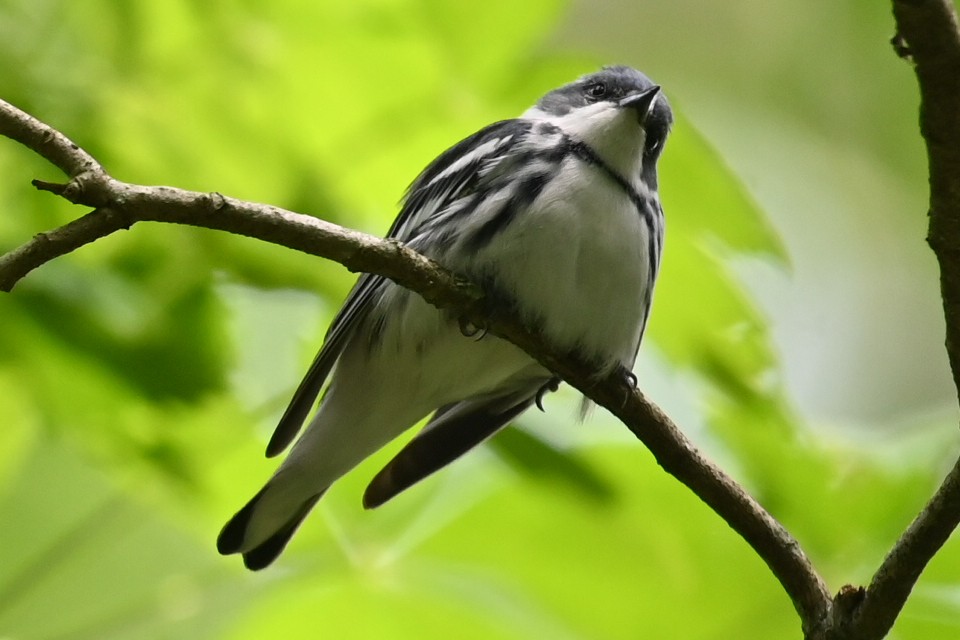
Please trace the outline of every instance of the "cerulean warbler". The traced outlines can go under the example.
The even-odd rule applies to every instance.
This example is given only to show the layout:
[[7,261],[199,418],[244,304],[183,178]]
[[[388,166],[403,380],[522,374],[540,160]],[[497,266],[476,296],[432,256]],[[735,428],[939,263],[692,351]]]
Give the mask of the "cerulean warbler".
[[[561,350],[576,351],[595,364],[599,374],[632,369],[649,313],[663,243],[664,220],[657,189],[657,163],[673,117],[661,90],[643,74],[624,65],[605,68],[548,93],[520,117],[491,124],[442,153],[412,183],[388,235],[498,294]],[[248,569],[261,569],[276,559],[307,514],[333,482],[429,413],[435,412],[421,432],[371,481],[362,501],[367,508],[378,506],[482,442],[535,403],[558,383],[549,371],[512,344],[492,336],[469,336],[456,319],[381,276],[366,274],[359,278],[327,333],[321,349],[281,419],[267,448],[267,456],[277,455],[294,440],[331,371],[333,375],[315,416],[272,478],[224,527],[216,543],[222,554],[241,553]]]

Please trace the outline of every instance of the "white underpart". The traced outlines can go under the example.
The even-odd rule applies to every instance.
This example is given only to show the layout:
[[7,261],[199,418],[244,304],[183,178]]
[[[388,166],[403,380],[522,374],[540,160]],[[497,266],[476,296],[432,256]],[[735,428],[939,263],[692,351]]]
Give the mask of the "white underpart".
[[545,189],[534,207],[502,233],[478,256],[476,260],[497,260],[499,284],[514,293],[531,322],[540,322],[551,341],[563,348],[576,348],[612,368],[618,364],[630,367],[640,338],[644,292],[648,275],[647,232],[631,201],[613,189],[584,189],[580,181],[585,172],[579,161],[571,157],[566,160],[559,174]]
[[[560,347],[577,348],[611,368],[619,364],[632,367],[642,328],[644,300],[649,280],[649,231],[628,194],[601,169],[569,155],[556,175],[529,209],[518,217],[478,254],[460,253],[471,257],[462,265],[450,265],[471,272],[495,263],[498,282],[519,301],[530,320],[543,322],[546,334]],[[635,110],[618,108],[611,103],[598,103],[560,117],[540,116],[576,140],[584,142],[643,197],[654,197],[640,180],[644,136]],[[477,211],[475,217],[482,218],[483,211]]]
[[[391,310],[378,347],[371,354],[362,330],[347,344],[320,409],[270,482],[251,519],[243,542],[244,551],[258,546],[284,524],[310,498],[439,406],[480,395],[538,388],[551,374],[513,345],[489,335],[480,340],[464,337],[457,326],[418,296],[391,286],[378,304]],[[627,192],[600,169],[570,155],[534,202],[480,250],[450,251],[446,267],[467,273],[494,273],[500,287],[514,295],[527,319],[541,323],[547,337],[562,349],[576,348],[602,362],[604,372],[618,365],[631,367],[641,335],[647,284],[649,280],[648,232]],[[601,103],[563,117],[541,117],[588,145],[643,196],[649,195],[639,180],[643,136],[635,111]],[[507,191],[477,208],[470,216],[470,226],[489,220],[512,193]],[[536,137],[529,144],[554,144],[555,137]]]

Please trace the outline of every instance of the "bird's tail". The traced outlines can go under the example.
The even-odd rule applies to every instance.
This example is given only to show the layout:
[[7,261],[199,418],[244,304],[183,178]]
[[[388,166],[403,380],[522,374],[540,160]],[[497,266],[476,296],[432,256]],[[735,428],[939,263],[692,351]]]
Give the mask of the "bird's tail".
[[297,502],[286,501],[274,485],[276,476],[225,524],[217,539],[217,550],[224,555],[241,553],[245,567],[252,570],[260,570],[270,565],[281,553],[304,519],[322,496],[323,491]]

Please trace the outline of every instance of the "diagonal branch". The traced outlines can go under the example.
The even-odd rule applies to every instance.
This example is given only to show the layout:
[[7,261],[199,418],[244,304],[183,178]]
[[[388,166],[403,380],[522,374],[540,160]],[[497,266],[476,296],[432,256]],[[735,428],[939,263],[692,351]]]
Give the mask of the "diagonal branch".
[[129,226],[120,216],[108,209],[98,209],[84,216],[50,232],[38,233],[32,240],[0,257],[0,291],[9,292],[17,282],[34,269],[51,260],[71,252],[97,239]]
[[481,290],[399,243],[348,230],[327,222],[265,205],[241,201],[217,194],[206,194],[165,187],[146,187],[113,180],[94,160],[63,135],[0,100],[0,132],[43,155],[74,178],[64,186],[34,181],[38,188],[55,192],[75,203],[95,207],[95,211],[59,229],[39,236],[0,259],[0,287],[8,291],[30,270],[81,245],[143,220],[193,225],[244,235],[340,262],[351,270],[378,273],[420,294],[430,303],[456,314],[519,346],[597,403],[614,413],[650,450],[660,464],[714,510],[755,549],[787,591],[807,630],[819,626],[831,607],[828,590],[795,539],[731,478],[705,458],[660,409],[631,384],[625,372],[618,372],[598,381],[590,365],[574,355],[554,353],[539,332],[525,327],[511,310],[488,304]]
[[892,548],[873,577],[855,617],[854,622],[861,634],[858,638],[869,640],[883,638],[894,623],[926,565],[945,543],[960,522],[960,461],[958,461],[933,497]]

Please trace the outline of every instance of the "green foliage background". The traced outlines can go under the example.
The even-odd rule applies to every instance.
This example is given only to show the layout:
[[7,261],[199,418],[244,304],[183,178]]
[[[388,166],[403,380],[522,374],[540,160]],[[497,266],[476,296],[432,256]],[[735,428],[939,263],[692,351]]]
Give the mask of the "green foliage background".
[[[447,146],[490,121],[518,114],[542,92],[609,61],[641,66],[667,88],[679,117],[661,168],[669,242],[652,324],[638,369],[641,385],[796,534],[834,586],[864,580],[931,491],[957,448],[951,397],[921,390],[899,403],[912,428],[825,428],[806,398],[798,409],[777,363],[785,342],[775,305],[794,245],[789,188],[823,164],[843,177],[853,148],[868,175],[898,176],[897,180],[804,186],[826,196],[835,218],[882,198],[882,215],[922,218],[923,174],[910,76],[882,46],[893,21],[869,2],[836,8],[827,26],[790,14],[764,23],[758,3],[635,3],[490,2],[480,5],[424,0],[118,3],[109,1],[11,0],[0,5],[0,96],[61,129],[98,157],[118,179],[212,191],[274,204],[381,234],[414,172]],[[265,440],[353,277],[336,265],[242,238],[194,229],[141,225],[44,266],[0,304],[0,639],[158,638],[761,638],[800,637],[789,601],[761,562],[712,512],[658,468],[649,454],[602,411],[578,426],[573,393],[550,396],[546,415],[530,415],[488,445],[374,513],[360,509],[361,488],[391,453],[381,452],[333,488],[275,569],[251,575],[212,548],[218,527],[267,478],[275,463],[261,458]],[[29,188],[30,178],[61,178],[26,150],[0,143],[0,249],[78,216],[79,210]],[[895,632],[897,638],[945,638],[960,633],[959,550],[950,544],[930,567]],[[837,69],[799,40],[827,35],[852,60],[879,61],[869,69]],[[738,43],[744,59],[712,57],[706,46],[722,28]],[[883,244],[881,234],[839,238],[838,252],[854,247]],[[835,387],[855,389],[858,371],[822,371]],[[766,166],[762,151],[797,148],[788,165]],[[921,245],[921,219],[905,235],[896,242]],[[939,340],[936,315],[914,325]],[[758,196],[784,233],[783,242],[756,203]],[[749,194],[730,165],[751,176]],[[680,28],[692,47],[676,47]],[[881,90],[894,77],[900,93]]]

